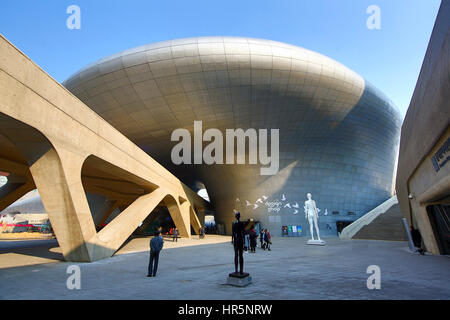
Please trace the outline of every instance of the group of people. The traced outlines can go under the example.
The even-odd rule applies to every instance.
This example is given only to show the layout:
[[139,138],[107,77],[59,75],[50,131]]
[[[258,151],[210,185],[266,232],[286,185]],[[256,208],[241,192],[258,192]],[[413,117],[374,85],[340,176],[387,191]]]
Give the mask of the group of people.
[[[234,223],[232,233],[232,242],[235,247],[235,257],[236,273],[237,271],[238,259],[241,266],[241,274],[243,271],[243,263],[242,250],[247,254],[249,250],[252,254],[256,252],[257,240],[258,236],[260,239],[260,245],[262,249],[271,251],[270,247],[272,243],[270,233],[268,229],[260,229],[259,237],[253,226],[249,230],[245,230],[244,224],[239,223],[240,213],[236,213],[237,223]],[[162,250],[164,242],[161,232],[163,228],[158,228],[150,242],[150,257],[147,277],[155,277],[157,270],[160,251]],[[178,231],[175,227],[170,230],[171,234],[178,236]],[[203,228],[200,228],[199,233],[199,237],[203,238],[205,233]],[[245,243],[241,243],[243,239]]]
[[257,240],[258,236],[260,240],[260,247],[264,250],[268,249],[267,250],[271,251],[270,246],[272,242],[271,241],[271,237],[270,233],[268,229],[262,229],[260,230],[260,234],[258,235],[253,226],[250,230],[246,231],[244,236],[245,241],[244,246],[244,252],[246,253],[250,252],[251,253],[255,253],[256,251],[257,244]]
[[[248,249],[252,253],[256,253],[257,240],[258,236],[253,226],[249,230],[245,230],[245,223],[240,222],[240,213],[236,211],[236,220],[233,224],[232,229],[232,244],[234,245],[235,255],[235,266],[236,274],[238,271],[238,263],[240,266],[240,273],[243,274],[243,252],[248,253]],[[156,274],[158,266],[159,254],[163,247],[163,238],[161,234],[162,229],[160,226],[153,237],[150,242],[150,258],[147,277],[154,277]],[[260,247],[265,250],[271,251],[271,236],[269,230],[262,228],[259,233]],[[424,255],[425,251],[422,247],[422,241],[420,231],[411,226],[410,229],[414,244],[418,253]],[[205,234],[205,228],[200,228],[199,233],[199,237],[203,238]],[[174,235],[178,237],[178,230],[174,228],[169,231]]]
[[[235,263],[235,274],[238,274],[238,265],[239,267],[239,273],[241,276],[245,276],[243,270],[244,261],[243,256],[243,252],[248,253],[249,247],[251,253],[256,253],[256,248],[257,240],[258,236],[253,226],[248,230],[246,230],[246,227],[250,221],[244,222],[240,222],[240,212],[236,211],[235,214],[236,219],[232,225],[232,237],[231,242],[234,247],[235,257],[234,259]],[[270,250],[271,241],[271,237],[270,233],[267,228],[260,231],[260,236],[261,248]]]
[[244,241],[245,239],[244,248],[244,252],[247,253],[248,253],[249,249],[252,253],[256,252],[257,234],[253,227],[249,230],[244,232]]
[[272,251],[270,247],[272,243],[271,238],[271,236],[269,231],[267,228],[265,229],[261,229],[260,232],[260,240],[261,248],[264,250]]

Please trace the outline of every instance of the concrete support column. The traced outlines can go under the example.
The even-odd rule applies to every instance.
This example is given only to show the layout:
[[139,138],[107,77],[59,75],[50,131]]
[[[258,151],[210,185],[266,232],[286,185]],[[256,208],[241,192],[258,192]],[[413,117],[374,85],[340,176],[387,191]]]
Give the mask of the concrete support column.
[[202,225],[199,220],[193,208],[187,203],[188,207],[189,205],[190,219],[190,223],[196,233],[198,234],[199,229],[203,226]]
[[165,202],[173,221],[175,225],[178,230],[180,236],[189,238],[191,235],[190,224],[190,220],[189,203],[186,202],[180,206],[172,196],[167,197]]
[[131,204],[98,233],[98,238],[109,248],[113,249],[114,251],[118,249],[122,243],[126,240],[155,207],[162,201],[166,194],[163,190],[157,188],[156,190],[148,194],[142,196],[137,199]]
[[29,192],[35,189],[34,181],[27,181],[24,183],[17,183],[8,179],[7,184],[0,188],[0,211],[4,210],[16,201]]
[[195,207],[194,211],[197,218],[198,218],[200,225],[204,226],[205,224],[205,208],[203,207]]
[[[51,149],[45,154],[29,168],[41,196],[42,201],[48,215],[60,247],[64,256],[67,261],[92,261],[89,252],[87,242],[95,233],[94,227],[85,195],[81,185],[81,165],[77,166],[73,166],[70,172],[70,179],[68,179],[60,158],[55,149]],[[84,208],[85,214],[82,213],[83,202],[85,202]],[[90,219],[87,219],[87,214]]]

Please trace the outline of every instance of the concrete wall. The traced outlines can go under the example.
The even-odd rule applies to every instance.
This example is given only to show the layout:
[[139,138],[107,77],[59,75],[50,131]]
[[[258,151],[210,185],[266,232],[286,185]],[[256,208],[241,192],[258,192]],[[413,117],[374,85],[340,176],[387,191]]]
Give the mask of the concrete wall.
[[[400,208],[405,218],[420,230],[427,250],[435,254],[439,254],[438,246],[426,210],[427,205],[444,198],[450,194],[450,166],[449,162],[437,172],[434,168],[431,158],[450,136],[449,126],[450,122],[450,0],[442,1],[414,93],[402,127],[396,187]],[[410,193],[412,198],[407,197]]]

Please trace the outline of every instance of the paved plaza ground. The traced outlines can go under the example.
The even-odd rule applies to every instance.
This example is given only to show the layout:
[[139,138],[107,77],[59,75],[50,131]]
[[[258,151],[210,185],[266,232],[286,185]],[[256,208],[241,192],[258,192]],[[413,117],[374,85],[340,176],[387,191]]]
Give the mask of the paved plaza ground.
[[[61,257],[55,242],[4,244],[0,243],[0,299],[243,299],[247,300],[276,299],[450,299],[450,259],[446,256],[418,255],[410,253],[405,242],[326,239],[327,245],[323,247],[306,245],[306,238],[274,238],[273,250],[269,252],[258,248],[255,254],[245,254],[245,271],[251,274],[254,283],[241,289],[225,285],[227,274],[234,271],[233,250],[229,237],[207,235],[206,239],[182,239],[175,243],[166,241],[165,248],[161,253],[157,277],[147,279],[148,251],[148,239],[142,238],[131,241],[113,257],[91,263],[72,263],[60,261]],[[369,276],[366,272],[368,265],[378,265],[381,269],[381,290],[367,290],[366,281]],[[67,290],[66,281],[70,275],[66,273],[67,267],[74,264],[81,268],[81,290]],[[23,266],[17,266],[11,259],[22,262]]]

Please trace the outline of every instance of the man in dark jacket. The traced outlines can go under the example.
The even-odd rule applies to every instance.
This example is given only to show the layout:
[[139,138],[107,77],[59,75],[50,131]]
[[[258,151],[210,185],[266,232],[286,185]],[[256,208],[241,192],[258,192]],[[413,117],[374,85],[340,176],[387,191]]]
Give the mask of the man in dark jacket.
[[268,229],[265,229],[264,236],[265,248],[266,248],[269,250],[267,251],[271,251],[270,247],[271,243],[271,236]]
[[160,251],[162,250],[164,242],[160,232],[156,230],[155,235],[156,236],[152,238],[150,242],[150,258],[147,277],[154,277],[156,274],[158,265],[159,255]]
[[265,244],[264,239],[265,234],[264,233],[264,229],[261,228],[260,231],[260,245],[262,249],[265,249],[265,245],[263,244]]
[[258,236],[257,235],[253,227],[250,231],[249,235],[250,245],[250,252],[255,253],[255,249],[257,244],[257,240],[256,240]]

